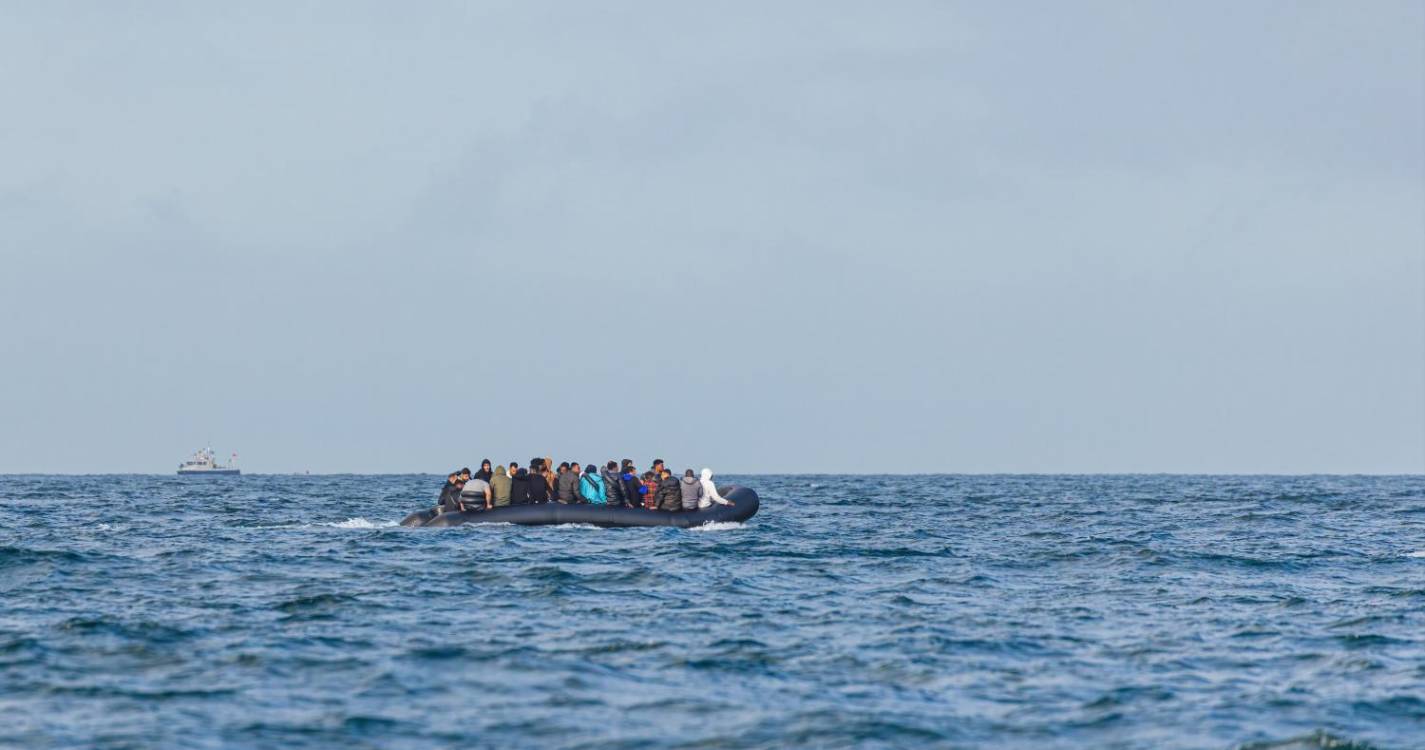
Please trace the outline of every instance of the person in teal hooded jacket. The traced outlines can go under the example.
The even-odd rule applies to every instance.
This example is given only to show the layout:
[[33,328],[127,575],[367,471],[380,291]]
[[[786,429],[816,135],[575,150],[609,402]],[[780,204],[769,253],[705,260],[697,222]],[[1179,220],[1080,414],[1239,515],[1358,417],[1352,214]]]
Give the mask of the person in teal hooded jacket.
[[607,497],[604,479],[600,476],[596,466],[589,464],[586,468],[585,472],[580,479],[579,490],[581,497],[590,504],[603,505],[607,504]]

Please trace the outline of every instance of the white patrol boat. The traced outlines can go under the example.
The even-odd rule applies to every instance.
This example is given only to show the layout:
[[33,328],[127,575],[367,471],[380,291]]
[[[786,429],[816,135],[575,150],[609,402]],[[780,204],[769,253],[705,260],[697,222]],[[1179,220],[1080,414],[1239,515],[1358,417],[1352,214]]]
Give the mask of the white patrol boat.
[[179,466],[176,474],[183,475],[240,475],[240,471],[235,465],[237,454],[232,454],[231,464],[226,465],[218,464],[215,459],[215,455],[211,447],[196,452]]

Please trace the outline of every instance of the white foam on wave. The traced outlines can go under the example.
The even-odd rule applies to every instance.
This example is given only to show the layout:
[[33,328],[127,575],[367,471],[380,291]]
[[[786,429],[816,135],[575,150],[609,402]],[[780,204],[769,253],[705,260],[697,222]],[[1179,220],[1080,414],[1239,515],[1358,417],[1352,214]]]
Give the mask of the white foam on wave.
[[1417,558],[1425,558],[1425,550],[1416,550],[1418,551],[1413,551],[1406,554],[1406,557]]
[[740,522],[710,522],[697,526],[687,527],[691,531],[727,531],[740,529],[744,528],[744,524]]
[[393,521],[380,521],[374,522],[362,517],[355,517],[339,522],[330,522],[318,523],[314,525],[336,528],[351,529],[367,529],[388,528],[397,526],[399,522]]

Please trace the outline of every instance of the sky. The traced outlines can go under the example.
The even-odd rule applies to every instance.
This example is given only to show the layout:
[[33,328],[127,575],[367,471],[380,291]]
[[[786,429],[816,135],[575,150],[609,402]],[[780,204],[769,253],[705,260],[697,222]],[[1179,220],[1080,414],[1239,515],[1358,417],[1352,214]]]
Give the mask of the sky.
[[1365,3],[522,2],[4,3],[0,20],[0,472],[165,473],[205,444],[252,472],[442,472],[481,460],[652,458],[725,472],[1425,473],[1425,4],[1382,0]]

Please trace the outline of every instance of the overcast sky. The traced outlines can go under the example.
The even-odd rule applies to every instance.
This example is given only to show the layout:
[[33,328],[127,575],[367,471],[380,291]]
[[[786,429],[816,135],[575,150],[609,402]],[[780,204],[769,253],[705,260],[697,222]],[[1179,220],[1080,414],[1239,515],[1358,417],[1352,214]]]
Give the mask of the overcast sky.
[[1159,3],[614,3],[4,3],[0,17],[0,472],[166,472],[207,442],[251,471],[442,471],[483,459],[655,457],[732,472],[1425,472],[1425,9],[1421,2]]

